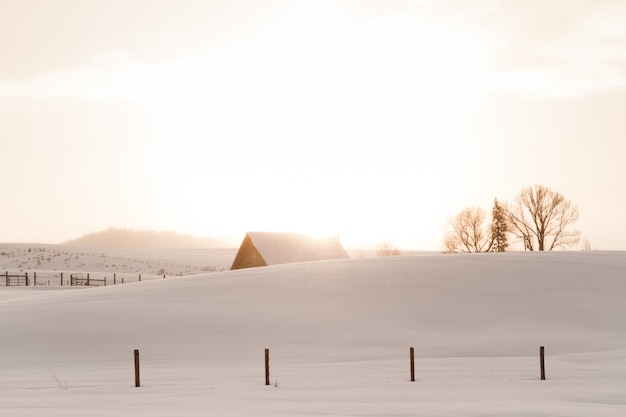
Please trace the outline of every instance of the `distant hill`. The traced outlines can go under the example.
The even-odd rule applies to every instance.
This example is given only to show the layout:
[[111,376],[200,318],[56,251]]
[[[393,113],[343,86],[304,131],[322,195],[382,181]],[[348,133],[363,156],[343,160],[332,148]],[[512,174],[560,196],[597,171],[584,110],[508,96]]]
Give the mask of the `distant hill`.
[[157,248],[221,248],[233,246],[219,240],[211,238],[200,238],[189,235],[182,235],[175,232],[165,231],[140,231],[129,229],[122,229],[110,228],[104,231],[87,234],[79,238],[62,243],[65,245],[74,246],[108,248],[148,249]]

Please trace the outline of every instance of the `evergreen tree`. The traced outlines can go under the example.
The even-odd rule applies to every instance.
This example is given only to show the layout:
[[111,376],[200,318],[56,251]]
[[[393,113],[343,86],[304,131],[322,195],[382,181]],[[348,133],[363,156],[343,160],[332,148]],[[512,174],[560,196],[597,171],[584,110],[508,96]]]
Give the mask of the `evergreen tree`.
[[497,199],[494,199],[494,204],[492,212],[491,238],[492,242],[491,251],[496,252],[505,252],[509,245],[507,235],[509,229],[507,220],[506,209],[499,203]]

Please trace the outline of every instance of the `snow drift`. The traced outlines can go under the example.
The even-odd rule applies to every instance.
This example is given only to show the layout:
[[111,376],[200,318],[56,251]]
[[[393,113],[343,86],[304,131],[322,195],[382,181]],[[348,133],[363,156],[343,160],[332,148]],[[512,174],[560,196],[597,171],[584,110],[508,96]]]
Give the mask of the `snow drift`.
[[[0,414],[18,417],[45,415],[52,417],[165,416],[201,417],[206,415],[267,417],[305,415],[324,417],[341,415],[394,416],[553,416],[586,417],[593,415],[623,417],[625,408],[626,342],[626,253],[617,252],[557,252],[352,259],[275,266],[86,289],[59,287],[0,288],[0,371]],[[132,349],[141,351],[142,387],[133,388]],[[272,385],[265,387],[262,361],[264,348],[271,348]],[[546,346],[548,381],[539,381],[538,346]],[[417,382],[409,382],[408,346],[416,347]]]
[[185,357],[229,357],[256,353],[268,346],[293,356],[307,356],[313,352],[346,355],[384,355],[414,346],[418,356],[522,356],[534,353],[540,345],[548,346],[550,354],[625,349],[626,345],[626,254],[617,252],[561,252],[556,253],[523,253],[357,259],[293,264],[72,291],[46,291],[35,297],[27,293],[36,289],[25,288],[16,294],[30,297],[5,300],[0,305],[2,340],[0,357],[21,361],[79,361],[97,358],[104,360],[126,357],[131,349],[138,348],[156,358]]

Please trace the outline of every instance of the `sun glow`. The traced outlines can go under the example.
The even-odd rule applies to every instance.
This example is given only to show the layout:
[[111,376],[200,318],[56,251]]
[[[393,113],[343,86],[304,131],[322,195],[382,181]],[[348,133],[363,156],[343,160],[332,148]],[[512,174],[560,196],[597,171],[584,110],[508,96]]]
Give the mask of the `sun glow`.
[[[132,76],[119,86],[125,96],[145,101],[164,112],[171,124],[155,135],[156,144],[149,153],[156,164],[170,169],[154,172],[163,188],[173,190],[167,206],[177,224],[171,228],[201,235],[231,232],[235,217],[241,235],[250,230],[285,231],[325,236],[338,234],[351,243],[380,241],[407,233],[407,217],[436,218],[447,197],[442,191],[455,175],[454,171],[442,171],[441,166],[455,167],[456,152],[443,149],[455,133],[449,122],[456,112],[473,105],[471,71],[464,53],[435,55],[426,59],[416,53],[407,53],[406,25],[412,24],[407,17],[339,26],[326,14],[303,12],[293,19],[287,33],[238,44],[182,60],[131,71],[142,74],[142,83],[135,83]],[[407,246],[441,234],[439,224],[415,231],[415,239],[400,241]],[[439,84],[440,74],[464,65],[465,73],[452,84]],[[426,204],[417,197],[424,194],[440,196],[442,200]],[[403,179],[413,177],[420,186],[410,190]],[[231,231],[219,229],[223,219]],[[179,138],[175,146],[168,146],[173,136]],[[108,88],[108,94],[115,94],[115,88]]]
[[[408,246],[428,245],[428,239],[439,239],[440,225],[429,221],[418,228],[406,220],[437,218],[450,199],[443,190],[455,177],[462,147],[455,149],[454,121],[465,110],[479,104],[474,89],[485,80],[471,42],[454,32],[444,32],[410,14],[372,19],[348,19],[332,2],[310,8],[290,3],[272,22],[282,31],[268,30],[260,36],[169,61],[145,64],[124,53],[86,67],[42,78],[33,84],[43,95],[76,94],[101,103],[135,103],[147,115],[140,141],[133,139],[133,154],[141,154],[144,166],[128,160],[128,167],[113,174],[121,184],[129,173],[150,192],[151,198],[137,203],[131,224],[136,228],[165,229],[200,235],[242,234],[249,230],[298,232],[313,235],[340,235],[342,240],[356,244],[391,239]],[[434,50],[423,41],[436,36],[444,45],[442,50]],[[423,202],[421,195],[429,195],[432,201]]]

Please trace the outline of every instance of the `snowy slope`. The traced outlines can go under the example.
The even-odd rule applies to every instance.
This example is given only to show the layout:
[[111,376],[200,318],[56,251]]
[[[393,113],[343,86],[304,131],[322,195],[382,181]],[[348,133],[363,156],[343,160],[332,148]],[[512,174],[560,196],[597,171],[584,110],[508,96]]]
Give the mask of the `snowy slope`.
[[164,274],[169,276],[198,274],[204,271],[221,271],[229,269],[237,250],[236,248],[208,249],[119,249],[69,246],[65,245],[0,243],[0,272],[19,273],[28,273],[32,277],[35,271],[41,279],[41,284],[51,280],[51,285],[59,285],[59,273],[63,271],[67,275],[77,272],[87,272],[98,275],[111,277],[113,273],[126,274],[129,281],[131,280],[129,274],[136,278],[138,273],[149,279]]
[[[524,385],[538,376],[536,355],[541,344],[560,363],[572,361],[580,368],[559,371],[559,378],[567,379],[568,372],[577,385],[572,391],[581,395],[594,390],[580,381],[610,379],[612,389],[604,388],[592,399],[615,414],[626,409],[624,401],[616,401],[613,391],[625,388],[626,352],[626,252],[558,252],[352,259],[284,265],[129,284],[121,286],[58,291],[29,288],[16,289],[0,303],[0,364],[9,371],[0,390],[42,386],[54,391],[56,384],[50,377],[58,372],[73,375],[73,384],[96,387],[111,384],[126,393],[132,348],[141,350],[150,379],[162,390],[167,382],[186,387],[200,381],[225,388],[227,397],[254,393],[261,381],[263,348],[271,348],[275,371],[282,375],[280,385],[307,388],[311,403],[328,411],[318,415],[360,415],[370,408],[356,400],[372,397],[365,382],[406,384],[407,371],[404,366],[409,346],[415,346],[422,378],[436,382],[453,381],[457,390],[471,392],[489,376],[500,390],[507,382]],[[326,385],[332,393],[337,387],[337,383],[354,402],[354,409],[335,408],[313,394]],[[280,398],[249,398],[250,407],[244,415],[274,415],[281,409]],[[382,395],[376,404],[389,404],[374,415],[414,415],[406,404],[393,412],[394,394]],[[447,399],[440,403],[428,398],[431,414],[440,409],[452,416],[459,405]],[[198,405],[187,415],[201,415],[210,406],[194,397]],[[267,414],[258,411],[258,401],[277,401]],[[221,414],[228,414],[229,405],[240,411],[235,400],[222,404]],[[476,405],[475,415],[484,415],[490,404]],[[29,407],[19,401],[19,390],[11,411]],[[135,415],[155,409],[148,405],[135,409]],[[399,404],[410,401],[399,390]],[[555,406],[567,402],[558,393]],[[228,381],[210,378],[230,374]],[[538,413],[493,415],[556,415]],[[463,395],[464,400],[473,405],[471,396]],[[438,391],[426,381],[427,390]],[[314,376],[310,381],[299,372]],[[297,415],[305,410],[289,409]],[[121,395],[115,388],[114,401]],[[178,400],[170,397],[170,407]]]

